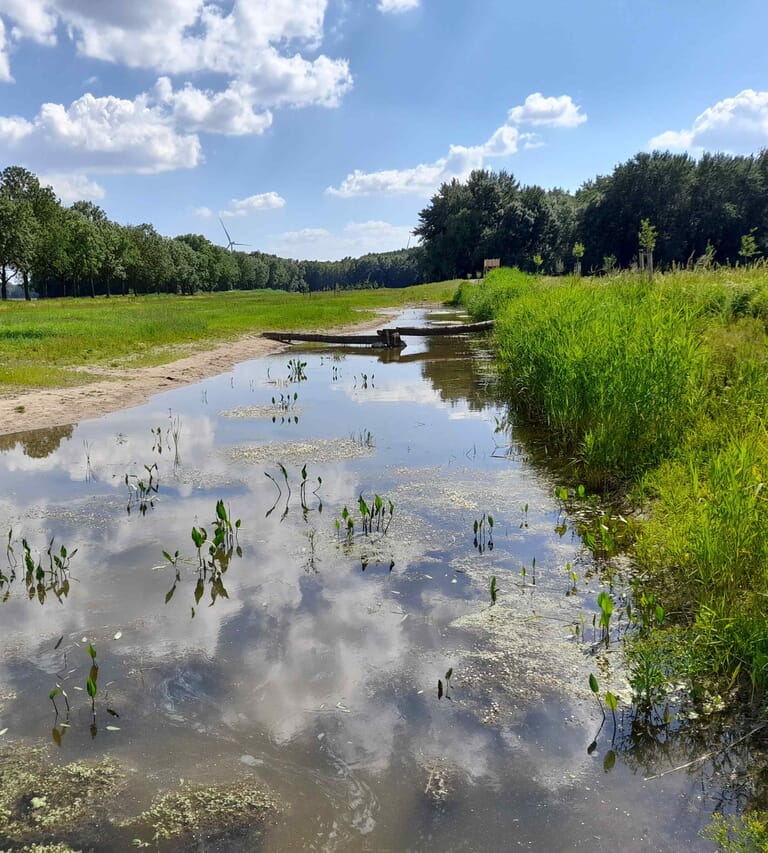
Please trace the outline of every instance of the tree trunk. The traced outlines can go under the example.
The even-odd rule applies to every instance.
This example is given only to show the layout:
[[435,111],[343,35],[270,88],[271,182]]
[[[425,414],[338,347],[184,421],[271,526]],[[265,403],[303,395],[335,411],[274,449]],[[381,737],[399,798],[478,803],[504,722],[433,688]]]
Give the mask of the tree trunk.
[[2,265],[0,268],[0,298],[2,301],[6,301],[8,297],[7,294],[7,283],[8,279],[6,266]]
[[31,301],[30,291],[29,284],[29,274],[25,271],[22,275],[24,293],[24,297],[26,301]]
[[95,299],[95,290],[94,281],[93,277],[90,277],[90,282],[91,298]]

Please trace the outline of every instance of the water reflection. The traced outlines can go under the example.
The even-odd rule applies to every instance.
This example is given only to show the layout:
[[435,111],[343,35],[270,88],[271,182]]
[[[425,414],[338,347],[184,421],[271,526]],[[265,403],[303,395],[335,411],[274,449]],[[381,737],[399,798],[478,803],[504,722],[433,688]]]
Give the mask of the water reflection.
[[[511,838],[551,851],[594,843],[593,817],[607,807],[623,819],[600,827],[606,845],[634,849],[671,848],[681,839],[694,848],[701,815],[679,812],[695,780],[670,779],[664,797],[640,784],[618,743],[611,759],[602,740],[592,757],[585,750],[600,720],[585,687],[592,664],[567,631],[593,603],[597,587],[581,569],[587,561],[547,481],[519,454],[496,455],[501,409],[494,405],[489,366],[467,361],[469,342],[434,339],[416,342],[394,363],[382,364],[377,353],[298,352],[240,365],[230,374],[162,395],[144,406],[84,424],[46,458],[31,458],[16,446],[0,457],[0,523],[28,541],[33,554],[44,554],[51,537],[79,549],[68,596],[46,595],[44,607],[32,607],[24,595],[11,594],[2,609],[4,646],[0,652],[0,731],[52,740],[68,759],[107,752],[137,770],[136,798],[147,802],[158,788],[175,788],[179,777],[203,784],[238,767],[253,769],[291,808],[269,831],[270,849],[505,849]],[[215,413],[269,407],[278,393],[297,393],[302,415],[289,432],[269,417],[223,417]],[[120,849],[121,831],[114,823],[103,828],[102,848]],[[48,696],[56,689],[66,691],[71,709],[57,717]],[[125,512],[126,488],[134,487],[137,511]],[[566,567],[580,565],[578,589]],[[96,678],[88,648],[98,650]],[[140,481],[149,505],[142,513]]]
[[0,435],[0,453],[11,450],[19,445],[25,455],[33,459],[42,459],[59,449],[62,441],[71,439],[75,425],[64,426],[11,433]]

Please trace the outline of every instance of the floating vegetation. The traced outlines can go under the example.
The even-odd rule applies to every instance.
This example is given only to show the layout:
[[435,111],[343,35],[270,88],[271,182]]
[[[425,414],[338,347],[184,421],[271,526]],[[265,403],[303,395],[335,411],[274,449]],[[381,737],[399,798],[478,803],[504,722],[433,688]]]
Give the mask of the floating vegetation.
[[129,515],[133,508],[137,508],[140,515],[144,516],[149,509],[153,508],[159,492],[159,474],[157,464],[153,462],[151,466],[144,465],[145,476],[126,474],[124,480],[129,492],[129,497],[126,509]]
[[49,842],[52,836],[66,834],[106,822],[106,810],[109,802],[123,787],[124,775],[114,760],[106,758],[98,762],[80,761],[61,766],[52,766],[47,762],[45,749],[25,747],[10,748],[0,751],[0,838],[18,843]]
[[[149,809],[136,817],[121,822],[121,826],[141,829],[147,825],[152,833],[151,840],[156,844],[163,841],[176,839],[213,840],[235,832],[253,831],[256,827],[260,829],[266,820],[277,813],[277,805],[271,793],[251,780],[224,785],[184,786],[179,790],[156,797]],[[150,846],[139,839],[140,846]]]
[[42,554],[35,560],[32,555],[31,547],[26,539],[22,537],[20,561],[17,557],[13,542],[13,528],[8,533],[6,548],[7,570],[0,569],[0,602],[5,602],[10,598],[11,587],[17,576],[22,577],[30,600],[37,598],[42,605],[51,592],[60,603],[68,596],[70,589],[70,560],[77,552],[77,548],[70,552],[62,545],[56,553],[54,549],[54,539],[52,538],[45,553],[48,565],[44,567]]
[[[237,407],[219,412],[219,417],[230,419],[253,420],[261,420],[274,419],[276,415],[276,404],[266,404],[262,405]],[[300,409],[295,403],[290,407],[292,416],[300,413]]]
[[487,550],[492,551],[494,546],[493,539],[493,534],[494,520],[491,515],[484,512],[480,519],[475,519],[473,526],[474,537],[473,542],[474,547],[478,550],[479,554],[483,554]]
[[225,451],[229,457],[235,461],[245,463],[273,463],[275,459],[280,459],[284,465],[303,465],[306,459],[311,459],[318,463],[326,463],[368,457],[372,452],[372,448],[362,447],[350,439],[312,439],[289,442],[272,442],[259,445],[234,447]]

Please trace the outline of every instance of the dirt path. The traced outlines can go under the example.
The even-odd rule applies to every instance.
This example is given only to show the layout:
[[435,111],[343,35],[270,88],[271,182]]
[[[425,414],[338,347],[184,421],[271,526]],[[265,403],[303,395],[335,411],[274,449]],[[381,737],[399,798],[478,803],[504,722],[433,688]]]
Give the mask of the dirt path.
[[[104,379],[73,387],[37,390],[6,396],[0,396],[0,435],[24,431],[71,424],[144,403],[154,394],[226,372],[238,363],[287,349],[286,345],[253,334],[157,366],[120,370],[110,368],[88,367],[88,373],[102,375]],[[363,331],[386,325],[386,318],[380,316],[372,320],[339,329],[321,330],[329,332]]]

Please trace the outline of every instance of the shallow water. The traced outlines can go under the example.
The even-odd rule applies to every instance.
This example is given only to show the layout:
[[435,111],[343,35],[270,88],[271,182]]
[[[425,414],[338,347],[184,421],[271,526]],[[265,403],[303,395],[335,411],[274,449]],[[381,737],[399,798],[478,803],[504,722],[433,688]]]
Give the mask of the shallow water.
[[[197,835],[196,850],[499,850],[519,847],[540,850],[708,850],[697,834],[713,810],[713,792],[697,770],[643,779],[688,760],[671,746],[642,754],[612,750],[610,717],[588,754],[602,717],[586,683],[590,671],[621,682],[620,668],[605,654],[600,665],[572,628],[591,619],[600,576],[553,496],[554,483],[507,428],[484,340],[434,338],[411,341],[402,354],[298,349],[240,365],[231,373],[154,397],[149,404],[75,426],[5,438],[0,455],[0,530],[10,530],[17,579],[0,590],[3,645],[0,662],[0,755],[47,745],[53,765],[112,756],[126,770],[125,788],[101,817],[38,835],[0,832],[1,844],[46,838],[100,850],[129,849],[132,838],[152,839],[148,827],[119,827],[117,819],[138,815],[157,794],[192,784],[257,782],[270,789],[280,808],[264,825],[221,827]],[[72,556],[70,591],[27,596],[23,580],[22,537],[36,562],[52,538]],[[204,526],[210,541],[219,498],[241,524],[226,572],[201,574],[190,530]],[[358,500],[383,497],[384,520],[369,536],[362,533]],[[91,644],[98,664],[94,719],[87,693]],[[66,692],[72,712],[56,714],[48,694],[58,687]],[[356,522],[349,539],[341,512],[346,505]],[[163,849],[189,849],[189,838],[166,842]],[[158,493],[135,491],[151,474]],[[421,323],[425,312],[411,310],[401,320]],[[497,578],[497,604],[490,605],[490,578]],[[479,544],[476,548],[473,524],[485,518]]]

